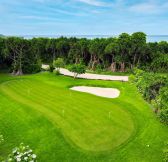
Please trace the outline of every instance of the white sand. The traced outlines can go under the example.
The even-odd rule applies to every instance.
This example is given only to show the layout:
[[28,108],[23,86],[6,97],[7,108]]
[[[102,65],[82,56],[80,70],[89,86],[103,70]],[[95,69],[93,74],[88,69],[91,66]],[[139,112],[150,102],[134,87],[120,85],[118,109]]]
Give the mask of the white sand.
[[49,65],[42,64],[42,67],[41,68],[45,70],[49,69]]
[[120,95],[120,91],[118,89],[112,88],[103,88],[97,87],[81,86],[76,86],[69,89],[82,92],[85,92],[99,96],[109,98],[116,98]]
[[[121,81],[128,81],[128,76],[118,76],[104,75],[94,74],[87,73],[79,75],[78,74],[77,78],[89,79],[100,80],[106,80]],[[64,75],[73,77],[74,75],[75,74],[66,69],[62,68],[60,68],[60,73]]]

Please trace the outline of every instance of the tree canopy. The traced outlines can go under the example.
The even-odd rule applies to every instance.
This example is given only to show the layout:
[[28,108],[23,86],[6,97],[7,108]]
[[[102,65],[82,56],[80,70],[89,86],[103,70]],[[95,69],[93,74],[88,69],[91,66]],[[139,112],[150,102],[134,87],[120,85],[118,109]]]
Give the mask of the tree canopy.
[[113,71],[114,72],[122,72],[129,71],[136,67],[140,68],[144,70],[159,72],[167,72],[168,66],[168,42],[163,41],[158,43],[146,43],[146,34],[141,32],[136,32],[131,35],[126,33],[121,33],[118,37],[110,38],[98,38],[94,39],[78,38],[68,38],[64,37],[56,38],[40,38],[26,39],[15,37],[0,37],[0,61],[1,67],[7,66],[10,71],[17,75],[21,75],[23,73],[34,73],[40,71],[41,62],[51,64],[58,58],[62,58],[64,60],[64,64],[78,64],[82,63],[88,68],[94,70],[98,68],[101,68]]

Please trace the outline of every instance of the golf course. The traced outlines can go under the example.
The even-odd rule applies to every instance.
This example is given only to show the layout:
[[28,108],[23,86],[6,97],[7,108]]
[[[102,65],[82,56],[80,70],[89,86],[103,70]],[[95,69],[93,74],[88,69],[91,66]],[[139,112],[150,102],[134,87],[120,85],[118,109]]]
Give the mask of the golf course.
[[0,162],[168,162],[168,0],[27,0],[0,0],[0,20],[1,24],[0,31]]
[[[151,105],[146,102],[138,91],[134,84],[130,82],[94,80],[76,79],[70,77],[47,72],[20,76],[12,76],[8,74],[0,74],[0,133],[3,134],[5,142],[0,145],[0,161],[7,157],[13,148],[23,142],[26,146],[28,144],[38,156],[37,160],[40,162],[106,162],[110,161],[121,162],[157,162],[162,161],[164,144],[168,137],[168,127],[159,121],[157,117],[153,112]],[[110,88],[114,88],[120,91],[119,97],[115,98],[106,98],[83,92],[76,91],[69,89],[75,86],[86,86]]]

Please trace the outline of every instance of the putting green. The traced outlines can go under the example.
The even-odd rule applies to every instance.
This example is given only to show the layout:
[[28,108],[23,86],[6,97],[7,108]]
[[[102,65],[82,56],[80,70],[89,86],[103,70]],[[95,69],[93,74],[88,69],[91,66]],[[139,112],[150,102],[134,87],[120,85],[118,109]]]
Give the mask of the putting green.
[[56,82],[52,85],[41,81],[25,79],[15,80],[6,82],[1,85],[1,88],[5,94],[9,96],[16,101],[25,105],[29,106],[35,110],[40,112],[48,119],[59,128],[68,141],[84,150],[93,151],[95,152],[111,150],[125,142],[132,134],[134,130],[134,123],[130,115],[126,109],[113,103],[113,100],[104,100],[99,97],[92,96],[90,101],[86,100],[85,97],[89,97],[90,95],[74,92],[69,90],[65,87],[59,87]]

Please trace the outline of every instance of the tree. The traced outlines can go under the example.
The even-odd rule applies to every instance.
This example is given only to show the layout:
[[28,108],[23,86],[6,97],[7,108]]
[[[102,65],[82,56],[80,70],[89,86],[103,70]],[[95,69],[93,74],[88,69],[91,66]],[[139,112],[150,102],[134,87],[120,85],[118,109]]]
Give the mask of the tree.
[[24,56],[27,44],[27,40],[21,39],[23,38],[15,37],[11,37],[7,39],[6,38],[5,44],[6,42],[6,49],[4,51],[6,54],[7,56],[8,54],[13,61],[13,70],[12,74],[17,75],[22,75],[23,73],[22,69],[23,61]]
[[41,62],[48,62],[48,60],[50,57],[48,54],[47,49],[46,51],[46,46],[48,42],[48,39],[46,38],[32,38],[34,39],[30,40],[31,46],[31,52],[35,54],[36,56],[41,57],[39,58],[43,61]]
[[91,40],[89,46],[89,51],[91,55],[90,59],[89,68],[92,68],[90,69],[95,70],[96,65],[99,64],[99,60],[100,62],[99,57],[101,49],[101,46],[100,39],[96,38],[96,39]]
[[3,51],[5,47],[4,46],[4,40],[1,36],[0,39],[0,67],[3,63],[4,59]]
[[164,41],[160,41],[162,42],[159,42],[157,46],[158,50],[162,53],[168,53],[168,42]]
[[47,57],[45,59],[47,62],[52,61],[56,59],[56,48],[57,40],[55,39],[48,39],[47,43],[46,44]]
[[69,45],[69,41],[68,43],[69,40],[67,38],[61,37],[62,38],[58,38],[56,46],[57,54],[58,52],[57,56],[60,57],[67,58],[68,53],[70,48]]
[[84,74],[86,70],[84,65],[80,64],[73,64],[75,65],[70,65],[68,68],[68,70],[74,73],[74,78],[75,78],[80,74]]
[[157,43],[146,43],[146,35],[141,32],[136,32],[131,35],[124,33],[120,34],[118,38],[98,38],[94,39],[78,38],[73,37],[69,38],[64,37],[56,38],[35,38],[27,40],[23,39],[24,38],[8,37],[0,38],[0,65],[4,67],[6,66],[13,71],[13,74],[18,75],[25,73],[37,73],[40,69],[41,62],[49,64],[53,64],[53,61],[58,58],[62,58],[65,64],[83,64],[94,70],[99,67],[102,69],[109,69],[112,71],[118,71],[123,72],[127,70],[132,70],[132,68],[137,66],[142,69],[157,72],[167,72],[168,65],[167,61],[168,57],[168,43],[164,41]]
[[68,57],[70,61],[68,62],[78,64],[80,63],[80,60],[82,56],[81,57],[82,54],[80,50],[80,47],[78,42],[74,42],[76,43],[72,43],[70,46],[70,49],[68,53]]
[[120,71],[123,72],[125,71],[125,64],[130,54],[130,48],[131,42],[130,44],[131,39],[130,35],[126,33],[122,33],[121,35],[120,33],[118,40],[119,52],[120,56],[119,54],[118,59],[120,66]]
[[167,71],[168,67],[168,54],[157,52],[157,54],[155,54],[155,56],[152,61],[150,66],[152,70],[152,71],[157,72],[158,71],[163,72],[167,72],[168,70]]
[[58,72],[60,68],[64,66],[64,62],[63,58],[58,58],[53,62],[53,65],[56,69]]
[[89,42],[90,41],[85,38],[81,38],[78,42],[78,44],[80,52],[82,59],[86,65],[87,63],[88,65],[89,57],[89,49],[88,48]]
[[133,67],[140,63],[140,60],[141,58],[144,54],[146,46],[146,34],[142,32],[135,32],[137,33],[133,33],[131,36],[131,52],[132,60],[131,64],[132,62],[132,67]]
[[105,53],[110,55],[111,57],[111,63],[110,68],[112,72],[115,72],[116,70],[116,62],[115,58],[118,54],[119,52],[119,48],[116,38],[113,42],[108,44],[105,49]]

